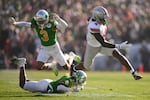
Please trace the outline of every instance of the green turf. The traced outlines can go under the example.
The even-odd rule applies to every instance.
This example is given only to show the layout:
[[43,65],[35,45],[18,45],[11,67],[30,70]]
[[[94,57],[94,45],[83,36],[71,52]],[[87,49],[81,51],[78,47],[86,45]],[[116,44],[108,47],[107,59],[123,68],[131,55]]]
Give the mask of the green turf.
[[[56,94],[47,95],[43,95],[39,93],[31,93],[27,91],[22,90],[18,85],[18,77],[19,70],[1,70],[0,73],[0,100],[150,100],[150,74],[146,73],[142,73],[142,74],[144,78],[141,80],[139,80],[137,81],[132,78],[129,72],[87,72],[88,77],[87,84],[85,87],[85,89],[77,93]],[[32,71],[27,70],[27,74],[29,79],[36,80],[44,79],[45,78],[56,79],[65,74],[67,72],[60,72],[58,76],[56,76],[50,71]]]

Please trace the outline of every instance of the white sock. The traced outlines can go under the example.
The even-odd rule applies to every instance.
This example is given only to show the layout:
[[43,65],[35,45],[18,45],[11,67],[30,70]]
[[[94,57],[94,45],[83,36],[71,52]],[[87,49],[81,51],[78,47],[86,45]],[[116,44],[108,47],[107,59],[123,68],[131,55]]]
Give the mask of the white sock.
[[21,65],[17,65],[20,67],[25,67],[25,64],[19,64]]

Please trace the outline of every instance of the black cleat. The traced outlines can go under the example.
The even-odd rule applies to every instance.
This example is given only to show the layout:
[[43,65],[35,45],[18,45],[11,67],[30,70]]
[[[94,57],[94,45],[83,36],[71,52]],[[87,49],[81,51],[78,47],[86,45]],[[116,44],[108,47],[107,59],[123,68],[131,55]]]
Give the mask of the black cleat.
[[135,80],[139,80],[143,78],[141,75],[136,72],[132,72],[132,75]]

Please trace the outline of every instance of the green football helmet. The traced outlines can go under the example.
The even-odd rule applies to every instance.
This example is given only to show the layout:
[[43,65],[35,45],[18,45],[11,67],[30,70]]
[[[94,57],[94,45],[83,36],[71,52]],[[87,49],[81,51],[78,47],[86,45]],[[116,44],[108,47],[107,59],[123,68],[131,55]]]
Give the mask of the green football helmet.
[[49,15],[47,11],[43,9],[39,10],[36,14],[35,19],[38,25],[43,25],[48,23],[49,19]]

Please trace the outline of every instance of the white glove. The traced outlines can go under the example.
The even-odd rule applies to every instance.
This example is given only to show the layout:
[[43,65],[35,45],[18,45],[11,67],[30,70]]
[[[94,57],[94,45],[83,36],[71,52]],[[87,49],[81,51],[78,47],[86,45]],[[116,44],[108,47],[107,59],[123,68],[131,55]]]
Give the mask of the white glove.
[[132,46],[132,44],[128,44],[128,41],[124,41],[126,42],[123,42],[119,44],[115,44],[115,47],[119,49],[127,49]]
[[10,17],[9,22],[14,25],[16,24],[16,21],[14,17]]
[[52,13],[53,18],[58,21],[62,19],[55,13]]

